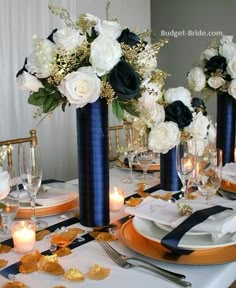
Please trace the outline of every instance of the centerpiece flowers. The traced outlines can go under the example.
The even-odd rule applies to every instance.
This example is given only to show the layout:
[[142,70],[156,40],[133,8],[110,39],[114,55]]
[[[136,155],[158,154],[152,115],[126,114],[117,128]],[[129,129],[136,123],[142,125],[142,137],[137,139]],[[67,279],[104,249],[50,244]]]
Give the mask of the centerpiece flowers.
[[199,65],[190,70],[188,74],[188,85],[190,90],[194,92],[200,92],[205,100],[212,96],[217,95],[217,147],[223,150],[223,163],[234,162],[235,131],[236,85],[236,43],[233,42],[233,36],[227,36],[223,35],[219,41],[213,41],[208,48],[203,51]]

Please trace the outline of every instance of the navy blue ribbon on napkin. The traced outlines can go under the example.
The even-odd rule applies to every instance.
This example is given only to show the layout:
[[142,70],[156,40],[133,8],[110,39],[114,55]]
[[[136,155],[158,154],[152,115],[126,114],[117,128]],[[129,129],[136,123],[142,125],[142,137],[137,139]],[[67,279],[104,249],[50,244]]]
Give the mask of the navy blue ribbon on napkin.
[[224,211],[228,209],[233,210],[232,208],[225,207],[218,205],[212,207],[199,210],[190,215],[189,217],[178,226],[162,238],[161,243],[163,246],[170,250],[174,253],[180,255],[187,255],[191,254],[194,250],[185,249],[183,248],[179,248],[178,245],[181,239],[185,234],[187,232],[193,227],[202,222],[206,220],[209,216],[217,214]]

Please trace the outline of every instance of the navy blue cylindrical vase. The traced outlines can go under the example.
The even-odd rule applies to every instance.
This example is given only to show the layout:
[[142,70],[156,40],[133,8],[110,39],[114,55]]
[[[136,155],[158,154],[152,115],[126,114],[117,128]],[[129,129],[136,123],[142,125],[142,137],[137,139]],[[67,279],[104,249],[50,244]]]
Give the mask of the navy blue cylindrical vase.
[[108,106],[106,100],[99,98],[96,102],[88,104],[82,108],[78,108],[76,111],[77,129],[78,164],[79,192],[80,221],[81,225],[88,227],[104,226],[109,224],[109,163],[108,140]]
[[234,162],[235,135],[235,131],[236,125],[235,127],[236,113],[236,100],[232,96],[227,93],[222,92],[217,94],[217,139],[216,143],[217,147],[223,151],[223,165],[227,163]]
[[168,191],[179,191],[181,188],[181,182],[177,173],[176,164],[176,148],[173,148],[165,154],[161,153],[160,156],[160,185],[161,189]]

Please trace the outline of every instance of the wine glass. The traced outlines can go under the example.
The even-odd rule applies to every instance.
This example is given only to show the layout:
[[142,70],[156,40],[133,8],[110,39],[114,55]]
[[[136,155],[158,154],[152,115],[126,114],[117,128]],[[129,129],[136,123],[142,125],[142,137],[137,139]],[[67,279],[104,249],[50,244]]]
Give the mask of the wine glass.
[[1,233],[0,234],[2,240],[11,236],[11,230],[9,229],[11,225],[12,221],[16,215],[19,208],[19,190],[17,178],[15,174],[13,167],[9,167],[8,170],[10,178],[9,179],[9,186],[10,190],[8,194],[5,198],[1,200],[1,210],[0,208],[2,221]]
[[153,180],[153,176],[148,177],[147,173],[150,165],[154,163],[153,162],[155,158],[155,153],[146,147],[141,147],[141,148],[136,155],[136,159],[138,163],[142,168],[143,172],[141,176],[142,177],[136,177],[137,179],[142,181],[142,183],[147,184],[151,181]]
[[176,166],[178,175],[181,181],[183,186],[184,196],[184,200],[187,201],[188,197],[188,192],[190,179],[192,178],[196,163],[196,144],[194,140],[190,139],[191,140],[183,140],[177,145],[176,150]]
[[42,165],[39,146],[37,145],[32,145],[28,143],[23,143],[19,145],[19,167],[20,175],[24,189],[26,190],[30,199],[32,214],[31,219],[35,222],[37,230],[41,230],[48,226],[47,222],[40,220],[36,220],[36,211],[35,206],[36,196],[40,187],[42,179]]
[[203,154],[197,157],[196,169],[195,178],[195,182],[199,190],[205,197],[205,202],[210,205],[210,199],[212,195],[214,195],[219,188],[221,184],[222,178],[222,150],[214,148],[208,148],[207,150],[206,148]]

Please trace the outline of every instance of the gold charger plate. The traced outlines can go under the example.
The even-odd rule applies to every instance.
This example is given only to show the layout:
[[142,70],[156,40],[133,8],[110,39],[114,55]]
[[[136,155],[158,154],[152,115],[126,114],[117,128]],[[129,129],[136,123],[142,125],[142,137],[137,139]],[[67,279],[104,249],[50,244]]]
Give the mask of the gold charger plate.
[[226,181],[222,180],[221,185],[221,189],[231,192],[236,193],[236,184],[234,183],[233,183]]
[[[160,164],[151,164],[148,169],[148,171],[152,172],[153,170],[153,172],[158,171],[160,171]],[[117,160],[117,166],[123,169],[128,169],[127,165],[123,164],[125,163],[120,160]],[[144,169],[142,169],[141,165],[137,164],[133,164],[133,170],[137,171],[141,171]]]
[[177,256],[171,253],[159,243],[155,242],[144,237],[137,233],[132,224],[132,218],[121,227],[120,232],[120,237],[124,244],[131,249],[143,255],[160,261],[172,263],[176,264],[195,265],[206,265],[221,264],[236,261],[236,245],[211,249],[197,250],[189,255]]
[[[39,217],[43,217],[50,216],[62,213],[69,211],[78,207],[78,196],[75,198],[73,198],[68,201],[60,203],[54,204],[56,205],[44,206],[37,206],[35,210],[36,210],[36,216]],[[16,216],[18,218],[31,218],[32,214],[31,207],[20,207]]]

